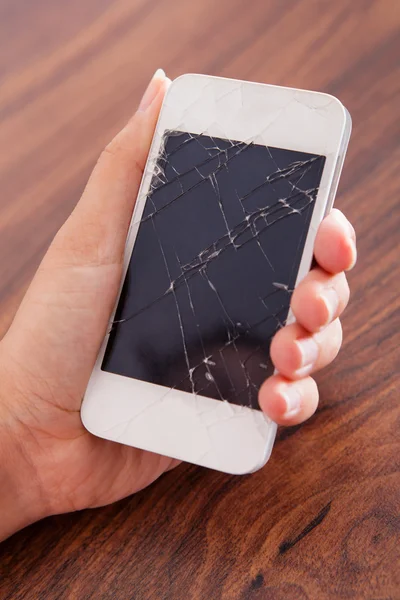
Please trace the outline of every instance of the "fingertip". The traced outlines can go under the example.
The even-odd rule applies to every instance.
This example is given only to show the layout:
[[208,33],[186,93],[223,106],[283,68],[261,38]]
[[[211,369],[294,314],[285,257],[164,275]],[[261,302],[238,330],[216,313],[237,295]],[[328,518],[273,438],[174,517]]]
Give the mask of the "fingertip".
[[338,273],[341,271],[353,269],[357,258],[356,241],[356,237],[354,228],[341,211],[337,209],[332,209],[331,213],[323,220],[319,228],[315,242],[314,249],[315,258],[319,265],[326,271],[330,273]]
[[326,218],[335,221],[342,228],[348,238],[349,237],[354,241],[356,241],[356,235],[355,230],[353,226],[344,214],[343,212],[336,208],[333,208],[329,214]]
[[291,381],[279,374],[277,374],[265,381],[260,389],[259,396],[259,403],[263,412],[277,424],[286,426],[295,425],[303,422],[313,415],[318,405],[318,389],[316,383],[310,376],[297,381]]
[[295,289],[291,301],[291,308],[297,322],[309,332],[317,332],[328,325],[343,312],[348,303],[350,295],[350,290],[346,276],[344,272],[340,272],[336,274],[329,273],[318,267],[311,270]]
[[287,381],[283,376],[278,374],[267,379],[262,385],[259,391],[259,404],[261,409],[270,419],[279,424],[283,416],[287,410],[287,405],[285,397],[280,393],[281,387],[283,387]]
[[308,332],[316,332],[329,323],[335,315],[337,310],[338,300],[335,301],[333,285],[328,286],[327,275],[318,268],[310,272],[295,290],[292,297],[291,304],[291,308],[296,319]]
[[355,242],[352,240],[347,239],[347,243],[346,248],[344,253],[346,253],[346,260],[343,261],[346,265],[344,268],[345,271],[349,271],[353,269],[355,267],[357,260],[357,250]]
[[[357,251],[355,237],[354,229],[344,216],[342,217],[346,220],[347,226],[343,225],[341,219],[339,219],[339,228],[335,230],[332,236],[332,243],[336,248],[336,264],[337,268],[341,267],[340,270],[347,271],[351,270],[355,266],[357,259]],[[338,211],[341,215],[340,211]]]
[[288,325],[278,331],[273,338],[270,347],[270,353],[271,359],[276,369],[282,374],[287,377],[289,377],[300,368],[302,359],[301,350],[296,342],[296,338],[303,333],[305,336],[307,332],[296,323]]

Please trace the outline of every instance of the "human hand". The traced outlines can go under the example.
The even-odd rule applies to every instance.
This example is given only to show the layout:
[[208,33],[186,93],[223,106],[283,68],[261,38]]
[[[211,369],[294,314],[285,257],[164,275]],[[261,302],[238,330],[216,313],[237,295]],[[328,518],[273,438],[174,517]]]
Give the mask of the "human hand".
[[[156,72],[134,117],[103,152],[74,211],[55,237],[21,305],[12,325],[0,344],[0,484],[2,488],[0,503],[0,539],[31,522],[48,515],[108,504],[142,489],[179,462],[172,459],[98,438],[86,431],[79,418],[81,401],[107,327],[120,284],[125,241],[130,219],[160,107],[169,81],[162,72]],[[310,373],[329,364],[337,354],[341,343],[340,315],[348,301],[349,291],[343,271],[354,264],[356,256],[354,230],[342,214],[335,210],[321,224],[315,244],[315,256],[319,266],[310,272],[293,294],[292,306],[297,322],[277,332],[271,347],[272,359],[280,374],[267,379],[260,391],[260,405],[268,415],[281,424],[299,423],[310,416],[318,404],[318,391]]]

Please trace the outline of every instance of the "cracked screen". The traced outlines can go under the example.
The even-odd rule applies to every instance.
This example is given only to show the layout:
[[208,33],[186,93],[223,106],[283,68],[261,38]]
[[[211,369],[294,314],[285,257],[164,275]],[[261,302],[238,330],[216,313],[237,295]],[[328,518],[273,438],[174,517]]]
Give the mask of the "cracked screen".
[[158,157],[102,365],[104,371],[188,392],[258,409],[258,391],[261,384],[274,371],[269,354],[270,342],[275,332],[285,323],[325,162],[325,156],[177,131],[166,131]]

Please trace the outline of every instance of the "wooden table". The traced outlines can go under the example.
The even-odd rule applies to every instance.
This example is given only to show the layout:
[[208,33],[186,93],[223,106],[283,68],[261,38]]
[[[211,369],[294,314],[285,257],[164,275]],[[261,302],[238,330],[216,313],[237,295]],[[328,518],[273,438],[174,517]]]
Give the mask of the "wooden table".
[[51,518],[27,528],[0,545],[0,599],[192,599],[291,600],[341,598],[385,600],[400,598],[399,351],[400,122],[399,103],[400,2],[396,0],[275,1],[257,0],[0,0],[0,258],[0,332],[4,332],[51,238],[74,206],[101,148],[130,116],[151,73],[161,65],[172,78],[184,72],[200,72],[326,91],[338,96],[349,109],[355,125],[336,204],[356,224],[360,263],[349,276],[353,297],[344,319],[344,348],[334,365],[317,376],[321,394],[320,411],[303,426],[280,431],[271,461],[259,473],[237,478],[184,464],[139,494],[110,507]]

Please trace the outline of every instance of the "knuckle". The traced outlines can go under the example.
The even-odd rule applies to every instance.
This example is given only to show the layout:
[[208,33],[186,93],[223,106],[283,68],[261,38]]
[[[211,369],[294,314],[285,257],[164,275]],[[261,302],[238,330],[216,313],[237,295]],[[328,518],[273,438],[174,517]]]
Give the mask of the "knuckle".
[[118,136],[114,138],[106,145],[101,154],[100,159],[103,157],[112,157],[119,156],[121,152],[122,148],[121,144],[118,138]]
[[129,169],[129,172],[142,177],[145,165],[145,160],[139,156],[137,156],[133,148],[126,138],[125,131],[123,130],[109,142],[103,150],[99,158],[98,163],[111,160],[116,164],[122,165],[123,168]]

